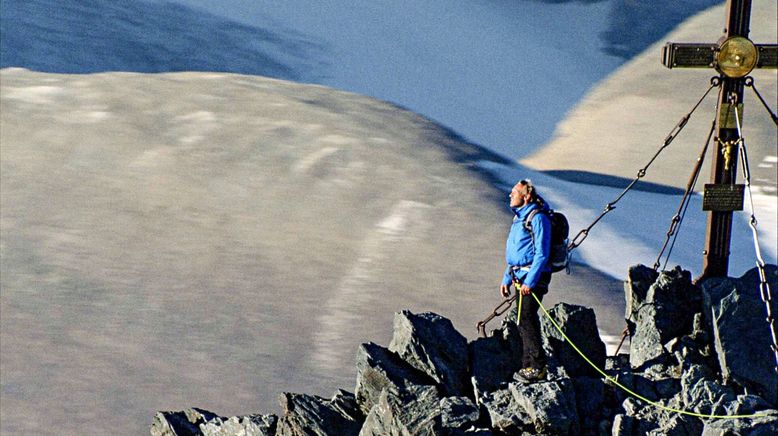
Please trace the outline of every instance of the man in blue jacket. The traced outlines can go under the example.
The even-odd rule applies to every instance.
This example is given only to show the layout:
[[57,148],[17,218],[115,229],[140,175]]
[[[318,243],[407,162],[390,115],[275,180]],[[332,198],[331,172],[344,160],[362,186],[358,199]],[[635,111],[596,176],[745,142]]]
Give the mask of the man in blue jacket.
[[[540,301],[547,292],[551,277],[551,270],[549,264],[551,241],[551,224],[547,212],[548,206],[537,193],[535,188],[529,180],[522,180],[513,187],[510,196],[510,207],[514,214],[513,221],[506,245],[506,259],[507,265],[500,288],[502,295],[507,298],[511,293],[511,287],[514,283],[521,295],[526,297],[531,293],[535,294]],[[546,379],[545,356],[542,348],[539,317],[537,312],[539,308],[538,303],[531,296],[522,300],[519,324],[519,330],[523,345],[522,368],[517,375],[529,382]]]

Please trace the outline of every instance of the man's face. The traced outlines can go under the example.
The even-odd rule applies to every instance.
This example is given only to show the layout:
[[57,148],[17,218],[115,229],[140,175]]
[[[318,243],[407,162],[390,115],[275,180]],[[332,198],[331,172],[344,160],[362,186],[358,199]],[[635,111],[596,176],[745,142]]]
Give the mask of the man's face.
[[527,192],[526,186],[522,185],[521,183],[517,183],[513,188],[509,196],[510,198],[510,207],[521,207],[525,205],[529,201],[530,197]]

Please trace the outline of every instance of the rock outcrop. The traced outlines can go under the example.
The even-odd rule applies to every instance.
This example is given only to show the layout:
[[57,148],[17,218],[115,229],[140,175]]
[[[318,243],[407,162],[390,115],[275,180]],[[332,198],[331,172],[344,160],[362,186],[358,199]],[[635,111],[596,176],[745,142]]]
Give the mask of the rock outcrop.
[[[758,270],[754,269],[737,279],[727,278],[708,279],[701,284],[704,300],[704,311],[723,378],[749,388],[774,404],[778,402],[778,376],[774,369],[775,363],[773,354],[770,350],[772,340],[765,321],[766,313],[765,304],[762,300],[759,287],[760,281]],[[772,296],[770,302],[772,316],[778,316],[778,290],[775,285],[778,281],[778,268],[769,264],[765,270],[767,281],[771,286]]]
[[[751,271],[739,279],[712,279],[693,284],[689,273],[679,268],[658,273],[641,265],[631,267],[625,287],[626,317],[632,337],[629,353],[607,358],[592,309],[563,303],[555,305],[542,320],[543,344],[550,372],[546,380],[528,384],[513,376],[519,368],[521,343],[515,324],[515,311],[488,337],[468,342],[446,318],[433,313],[414,314],[406,310],[395,314],[393,337],[388,348],[372,343],[361,344],[357,353],[357,380],[354,394],[340,390],[329,400],[312,395],[285,393],[281,396],[282,416],[258,415],[223,417],[201,409],[157,413],[151,428],[151,435],[510,435],[533,434],[566,435],[593,434],[634,435],[725,435],[776,434],[778,430],[778,406],[772,357],[769,353],[768,330],[764,319],[757,272]],[[778,284],[778,268],[770,266],[767,279],[774,290]],[[566,335],[588,359],[588,363],[565,339]]]

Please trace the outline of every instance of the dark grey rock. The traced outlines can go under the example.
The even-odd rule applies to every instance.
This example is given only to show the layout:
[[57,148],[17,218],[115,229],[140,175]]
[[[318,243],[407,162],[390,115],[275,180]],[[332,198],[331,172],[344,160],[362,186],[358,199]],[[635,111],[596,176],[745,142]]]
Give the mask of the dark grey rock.
[[[714,354],[705,334],[695,336],[693,332],[693,335],[684,336],[679,338],[675,338],[664,345],[665,350],[674,357],[674,367],[671,372],[676,378],[680,378],[680,368],[684,365],[692,364],[703,365],[712,368],[719,368]],[[701,320],[703,316],[699,313],[695,315],[695,320]]]
[[637,320],[637,313],[646,301],[646,297],[649,289],[657,280],[659,273],[651,268],[639,264],[629,268],[627,281],[624,282],[625,300],[626,304],[625,309],[625,320],[627,320],[631,335],[634,334],[634,327]]
[[493,429],[503,434],[513,435],[518,434],[522,434],[524,429],[532,429],[531,425],[532,420],[528,412],[519,404],[510,390],[506,388],[484,394],[481,404],[488,414]]
[[226,418],[217,418],[200,425],[203,436],[233,436],[237,435],[246,436],[272,436],[276,434],[277,418],[275,415],[252,415],[241,417],[237,416]]
[[674,270],[661,272],[654,284],[650,286],[643,301],[639,302],[638,307],[632,309],[631,317],[634,323],[634,331],[631,339],[630,350],[630,363],[634,368],[638,368],[653,360],[663,358],[673,358],[664,348],[664,344],[675,338],[692,333],[694,314],[700,311],[702,299],[699,289],[691,283],[691,274],[677,266]]
[[707,368],[697,365],[691,365],[684,373],[681,381],[682,389],[680,396],[685,409],[705,415],[711,414],[723,416],[763,414],[774,414],[778,415],[778,411],[771,409],[772,406],[759,396],[747,394],[736,394],[732,388],[720,384],[712,378],[711,372]]
[[633,429],[635,423],[635,419],[631,417],[624,414],[617,414],[614,418],[611,433],[614,436],[632,436],[634,433]]
[[711,420],[705,423],[701,435],[703,436],[772,436],[778,434],[778,410],[773,410],[766,412],[768,416],[756,418],[730,419],[725,419]]
[[478,409],[471,399],[464,397],[448,397],[442,399],[440,403],[442,427],[447,430],[465,430],[473,426],[478,420],[480,415]]
[[674,414],[665,415],[659,423],[659,428],[647,433],[653,436],[695,436],[700,434],[703,427],[703,423],[700,419],[686,415]]
[[427,387],[435,384],[434,380],[426,374],[418,370],[394,353],[385,348],[373,343],[361,344],[358,350],[356,359],[357,377],[355,392],[356,400],[363,414],[367,415],[377,402],[382,390],[387,389],[395,393],[403,391],[411,393],[417,391],[419,387]]
[[496,330],[492,336],[485,338],[479,338],[469,344],[471,369],[470,373],[476,401],[480,404],[480,399],[485,394],[506,387],[511,380],[514,373],[521,369],[521,359],[520,342],[511,340],[503,336],[504,330]]
[[681,381],[682,390],[681,397],[683,403],[686,409],[698,413],[705,414],[726,415],[727,411],[723,406],[737,400],[736,394],[729,388],[717,383],[709,369],[699,365],[690,365],[690,367],[684,371]]
[[174,412],[170,411],[158,412],[154,418],[150,430],[151,436],[201,435],[202,433],[199,426],[219,416],[203,409],[193,408],[188,410]]
[[[768,325],[765,321],[766,309],[760,295],[758,270],[754,268],[738,279],[708,279],[701,283],[706,308],[719,365],[725,382],[733,381],[759,395],[775,406],[778,406],[778,376],[774,373],[775,359],[770,347],[772,342]],[[771,312],[778,315],[778,267],[768,264],[765,271],[773,296],[771,303]]]
[[[609,376],[627,389],[632,391],[651,401],[656,401],[662,399],[668,399],[678,394],[681,391],[680,380],[662,375],[651,375],[643,373],[634,372],[623,367],[618,369],[610,369],[606,371]],[[620,403],[629,397],[629,394],[619,387],[609,381],[605,383],[610,394],[616,402]]]
[[276,435],[281,436],[314,435],[357,435],[363,423],[351,414],[358,410],[354,396],[343,391],[339,391],[331,401],[317,396],[304,394],[285,393],[280,396],[280,403],[283,413],[278,423]]
[[605,387],[602,379],[591,377],[579,377],[572,379],[575,394],[577,411],[580,421],[581,431],[585,434],[595,434],[602,417],[603,405],[605,398]]
[[[605,365],[606,351],[605,345],[600,338],[596,323],[596,317],[592,309],[581,306],[559,303],[549,310],[549,314],[559,326],[567,337],[575,344],[577,348],[593,362],[597,367],[602,369]],[[598,372],[587,363],[563,337],[547,316],[542,316],[541,321],[541,327],[544,346],[548,360],[554,360],[558,365],[562,366],[569,377],[586,376],[599,376]]]
[[518,383],[510,383],[509,388],[519,406],[527,412],[530,418],[530,423],[538,433],[567,434],[580,434],[575,395],[573,384],[570,379],[552,381],[545,381],[528,384]]
[[[645,434],[658,436],[663,435],[683,436],[692,435],[698,435],[702,429],[702,422],[697,418],[680,414],[640,401],[633,397],[629,397],[623,404],[626,415],[632,419],[628,421],[632,434],[639,435]],[[683,408],[678,397],[667,400],[660,400],[659,403],[676,410]]]
[[468,351],[467,340],[453,326],[451,321],[439,315],[429,312],[418,314],[405,310],[394,315],[394,333],[389,349],[399,355],[412,366],[431,376],[434,380],[442,386],[445,396],[470,396],[472,391],[469,384],[468,365]]
[[334,410],[344,416],[355,421],[363,421],[365,416],[362,412],[356,400],[356,395],[342,389],[338,389],[329,403],[329,406]]
[[436,435],[442,433],[442,413],[438,391],[433,387],[427,387],[416,395],[411,397],[404,393],[393,393],[386,389],[382,391],[377,402],[368,415],[359,433],[360,436],[409,435]]
[[201,409],[193,408],[178,412],[160,412],[156,414],[150,430],[151,436],[177,436],[188,435],[221,436],[241,435],[248,436],[271,436],[276,434],[277,417],[273,415],[256,415],[225,417],[221,417],[211,412]]

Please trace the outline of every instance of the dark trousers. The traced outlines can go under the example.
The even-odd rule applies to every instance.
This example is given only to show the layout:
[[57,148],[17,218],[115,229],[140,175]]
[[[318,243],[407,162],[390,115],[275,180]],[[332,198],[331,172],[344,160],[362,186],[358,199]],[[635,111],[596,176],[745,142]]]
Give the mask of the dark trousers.
[[[545,354],[543,350],[540,329],[540,323],[538,311],[539,307],[538,303],[532,295],[528,295],[523,297],[518,327],[522,342],[523,351],[522,356],[522,366],[525,368],[534,368],[539,369],[545,366]],[[543,297],[548,291],[551,275],[550,273],[543,273],[536,287],[532,289],[532,293],[536,295],[541,302]]]

